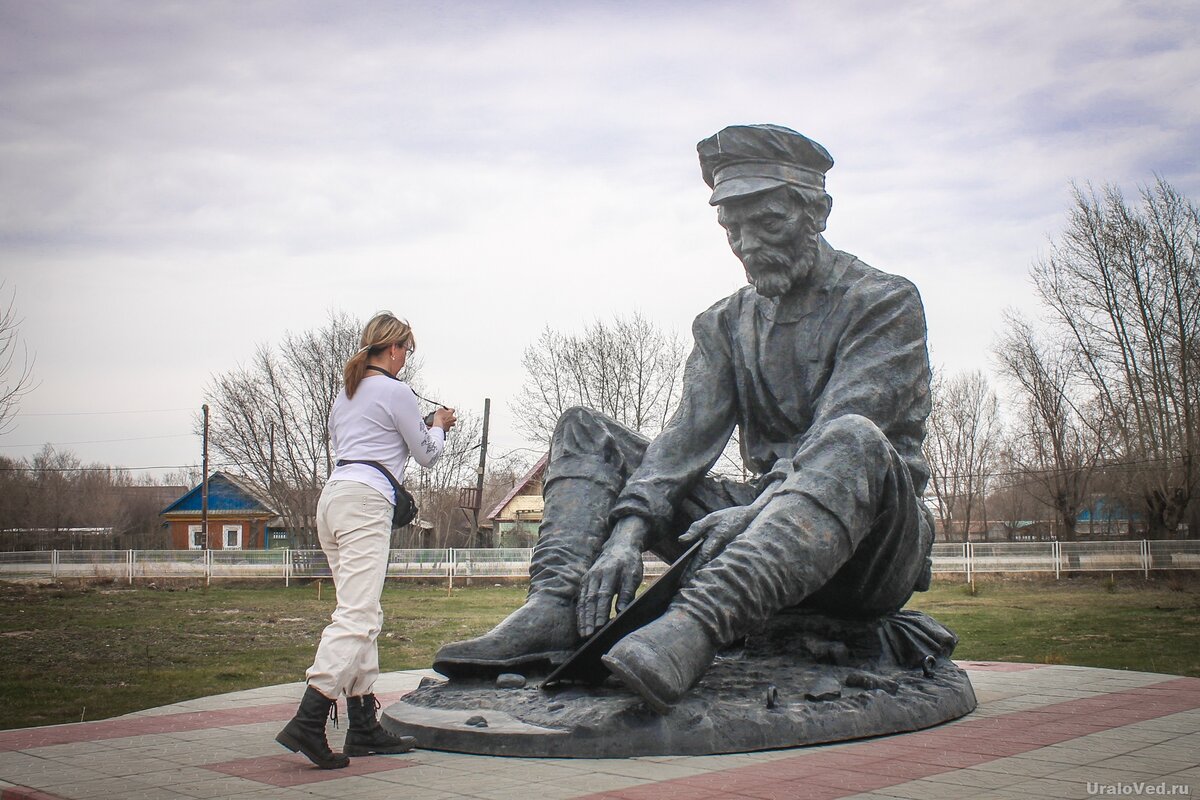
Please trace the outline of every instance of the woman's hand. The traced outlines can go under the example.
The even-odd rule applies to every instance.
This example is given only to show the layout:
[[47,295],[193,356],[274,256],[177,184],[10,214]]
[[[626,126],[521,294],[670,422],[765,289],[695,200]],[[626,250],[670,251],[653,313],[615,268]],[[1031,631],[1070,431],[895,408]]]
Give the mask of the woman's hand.
[[453,428],[457,421],[454,409],[446,408],[441,408],[434,412],[433,419],[433,426],[440,427],[447,433]]

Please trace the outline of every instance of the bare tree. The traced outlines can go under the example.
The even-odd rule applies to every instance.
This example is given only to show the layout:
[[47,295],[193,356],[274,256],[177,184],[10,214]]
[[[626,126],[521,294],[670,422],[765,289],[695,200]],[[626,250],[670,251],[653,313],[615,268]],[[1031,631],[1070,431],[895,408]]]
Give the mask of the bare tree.
[[961,526],[963,541],[967,541],[976,510],[981,506],[986,522],[986,496],[1000,443],[999,405],[996,397],[983,373],[977,371],[946,378],[937,373],[932,386],[932,410],[928,420],[924,451],[931,472],[930,485],[935,493],[943,530],[948,537],[955,526]]
[[[1040,297],[1075,345],[1075,352],[1115,432],[1107,455],[1115,461],[1142,466],[1129,477],[1137,482],[1151,538],[1173,536],[1196,495],[1200,476],[1200,430],[1200,210],[1161,178],[1140,191],[1140,206],[1130,206],[1116,187],[1106,186],[1101,195],[1075,187],[1074,203],[1065,232],[1053,243],[1050,255],[1033,267],[1033,278]],[[1200,534],[1192,524],[1192,536]]]
[[1058,539],[1075,540],[1076,519],[1088,503],[1091,478],[1099,462],[1102,447],[1103,407],[1091,397],[1077,390],[1081,377],[1073,350],[1063,344],[1041,341],[1028,322],[1013,314],[1006,316],[1006,330],[995,349],[1002,371],[1015,389],[1019,411],[1013,419],[1010,466],[1040,502],[1054,511]]
[[548,443],[558,419],[566,409],[579,405],[599,411],[650,437],[662,429],[677,404],[686,350],[677,336],[662,331],[638,313],[628,317],[615,317],[611,322],[595,321],[578,336],[545,329],[534,344],[525,349],[522,362],[528,376],[517,401],[512,405],[520,430],[533,439]]
[[987,500],[988,510],[991,519],[1003,521],[1007,529],[1008,541],[1016,540],[1018,534],[1025,536],[1035,536],[1039,539],[1051,538],[1050,526],[1046,524],[1044,511],[1046,504],[1041,495],[1035,494],[1030,478],[1019,465],[1014,455],[1014,436],[1005,435],[996,458],[996,466]]
[[420,519],[433,524],[434,547],[442,548],[467,545],[471,540],[471,516],[461,506],[461,489],[475,485],[482,434],[482,419],[469,412],[464,412],[458,416],[458,422],[446,440],[441,456],[430,468],[421,469],[408,484],[416,486],[414,494],[418,504]]
[[[16,415],[20,399],[33,388],[32,375],[32,360],[24,343],[19,336],[20,319],[15,315],[15,293],[0,310],[0,433],[8,432]],[[0,284],[1,291],[4,284]]]
[[159,513],[169,500],[160,492],[146,491],[150,486],[136,484],[128,470],[97,463],[85,466],[75,454],[46,445],[31,458],[19,460],[0,458],[0,529],[5,531],[0,549],[82,549],[154,545],[161,546],[164,542]]

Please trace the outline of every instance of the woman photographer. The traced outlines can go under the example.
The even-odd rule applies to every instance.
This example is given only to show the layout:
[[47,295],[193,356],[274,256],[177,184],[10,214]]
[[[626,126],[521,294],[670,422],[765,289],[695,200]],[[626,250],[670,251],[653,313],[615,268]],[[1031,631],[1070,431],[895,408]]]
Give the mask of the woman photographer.
[[[336,591],[337,606],[321,637],[313,663],[306,673],[307,687],[296,714],[275,740],[293,751],[300,751],[322,769],[341,768],[349,763],[347,756],[406,752],[415,745],[412,737],[393,737],[379,725],[373,685],[379,674],[377,640],[383,617],[380,599],[387,568],[394,511],[399,515],[412,500],[398,483],[410,454],[422,467],[430,467],[442,453],[446,435],[457,421],[453,409],[440,409],[433,414],[432,427],[424,423],[413,390],[397,377],[416,345],[410,325],[387,312],[380,312],[366,324],[357,353],[344,366],[344,387],[333,404],[328,424],[332,446],[339,460],[321,494],[317,508],[318,538],[329,563]],[[331,712],[336,720],[336,699],[344,692],[347,697],[349,724],[343,754],[330,751],[324,725]]]

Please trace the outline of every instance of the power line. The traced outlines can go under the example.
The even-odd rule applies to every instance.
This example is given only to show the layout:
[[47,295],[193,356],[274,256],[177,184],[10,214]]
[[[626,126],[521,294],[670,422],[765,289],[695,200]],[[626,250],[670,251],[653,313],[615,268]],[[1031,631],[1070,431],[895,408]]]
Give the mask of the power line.
[[143,441],[163,439],[193,437],[197,435],[193,433],[187,434],[178,434],[141,437],[122,438],[118,439],[74,441],[70,442],[44,442],[28,444],[0,444],[0,447],[40,447],[45,445],[58,446],[103,443],[116,443],[136,441]]
[[198,464],[180,465],[138,466],[130,467],[114,465],[109,466],[71,467],[56,468],[50,467],[22,467],[0,466],[0,472],[58,473],[73,472],[99,472],[122,471],[165,470],[200,469]]
[[97,411],[63,412],[21,412],[11,415],[15,417],[34,416],[81,416],[160,413],[187,411],[194,411],[195,408],[183,408],[159,409],[137,410]]

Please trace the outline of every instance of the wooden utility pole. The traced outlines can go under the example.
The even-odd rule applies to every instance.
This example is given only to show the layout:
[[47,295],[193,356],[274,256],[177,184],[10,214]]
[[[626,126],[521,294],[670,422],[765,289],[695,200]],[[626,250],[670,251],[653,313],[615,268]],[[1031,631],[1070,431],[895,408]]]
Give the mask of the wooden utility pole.
[[478,540],[480,532],[480,507],[482,503],[487,453],[490,412],[490,398],[485,398],[482,434],[479,465],[477,471],[476,498],[474,512],[474,524],[472,539]]
[[202,533],[205,550],[209,549],[208,513],[208,479],[209,471],[208,450],[209,428],[209,408],[208,404],[203,404],[202,471],[202,491],[201,495],[202,507]]

